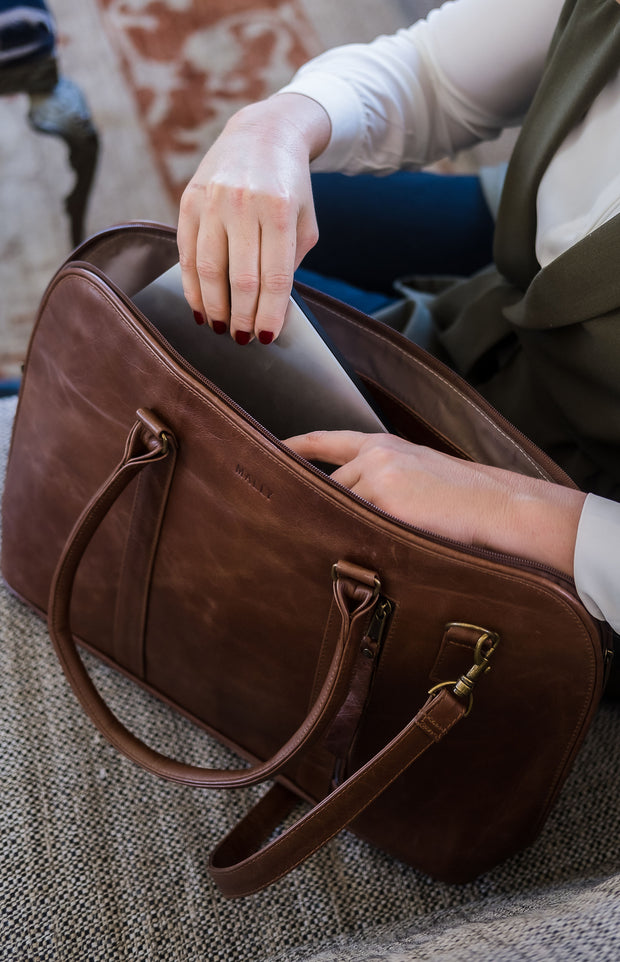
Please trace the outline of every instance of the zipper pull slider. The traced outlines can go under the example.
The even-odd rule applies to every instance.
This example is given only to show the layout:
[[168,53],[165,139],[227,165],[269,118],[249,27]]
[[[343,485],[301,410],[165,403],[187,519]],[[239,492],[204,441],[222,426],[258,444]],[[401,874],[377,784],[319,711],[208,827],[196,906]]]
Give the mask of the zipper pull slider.
[[386,627],[393,610],[393,605],[386,597],[379,597],[374,614],[361,644],[361,653],[367,658],[371,660],[375,658],[380,650],[384,636]]

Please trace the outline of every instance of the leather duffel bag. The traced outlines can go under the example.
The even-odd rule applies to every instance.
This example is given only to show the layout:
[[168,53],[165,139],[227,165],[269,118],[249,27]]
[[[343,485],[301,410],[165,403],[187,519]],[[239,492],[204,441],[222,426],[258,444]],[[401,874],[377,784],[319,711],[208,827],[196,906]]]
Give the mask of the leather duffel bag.
[[[83,707],[113,746],[156,775],[203,788],[237,787],[275,778],[275,784],[212,856],[212,873],[229,897],[256,891],[283,875],[344,827],[436,878],[452,882],[468,881],[534,841],[570,769],[600,699],[609,655],[607,633],[584,609],[569,578],[545,567],[438,537],[386,515],[292,452],[183,359],[132,302],[132,296],[175,262],[178,257],[173,229],[136,222],[103,232],[83,244],[55,275],[43,299],[27,358],[10,452],[3,505],[2,572],[11,590],[47,617],[60,662]],[[454,373],[388,328],[321,294],[306,290],[303,295],[330,338],[401,436],[460,457],[567,485],[570,480]],[[94,652],[238,751],[245,760],[236,771],[213,771],[165,757],[126,729],[95,689],[79,656],[79,646]],[[310,803],[308,812],[274,838],[273,829],[300,797]]]

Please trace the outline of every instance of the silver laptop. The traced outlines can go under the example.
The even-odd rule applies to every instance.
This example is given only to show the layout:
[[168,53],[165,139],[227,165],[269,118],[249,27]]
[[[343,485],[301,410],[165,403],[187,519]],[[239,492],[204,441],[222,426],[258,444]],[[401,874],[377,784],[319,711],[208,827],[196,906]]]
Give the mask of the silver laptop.
[[133,297],[134,302],[166,339],[191,365],[215,384],[255,419],[281,440],[307,431],[346,429],[375,433],[388,431],[380,415],[352,373],[347,371],[308,310],[295,295],[290,299],[282,332],[276,341],[266,347],[255,339],[245,346],[237,345],[229,334],[215,335],[208,326],[197,326],[182,291],[180,267],[178,263]]

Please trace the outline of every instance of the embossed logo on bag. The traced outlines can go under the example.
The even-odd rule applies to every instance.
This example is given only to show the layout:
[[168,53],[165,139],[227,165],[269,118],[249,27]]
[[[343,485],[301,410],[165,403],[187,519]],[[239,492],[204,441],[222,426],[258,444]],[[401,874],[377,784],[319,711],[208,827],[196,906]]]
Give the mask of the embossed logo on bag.
[[237,464],[235,471],[236,474],[262,496],[269,500],[271,499],[273,492],[265,485],[261,483],[258,479],[245,469],[243,465]]

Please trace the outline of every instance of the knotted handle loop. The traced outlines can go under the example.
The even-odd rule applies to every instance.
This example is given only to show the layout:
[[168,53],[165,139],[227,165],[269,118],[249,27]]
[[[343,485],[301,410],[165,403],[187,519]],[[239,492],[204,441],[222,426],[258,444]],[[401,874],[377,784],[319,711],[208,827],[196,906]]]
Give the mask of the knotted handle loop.
[[195,787],[214,788],[244,787],[268,779],[319,738],[346,696],[349,679],[368,614],[376,600],[376,576],[371,572],[342,564],[339,577],[333,578],[333,594],[341,616],[339,636],[326,678],[312,707],[300,727],[270,759],[250,767],[237,770],[219,770],[190,765],[168,757],[149,747],[127,729],[113,713],[95,687],[79,655],[71,629],[70,610],[75,577],[82,557],[99,526],[128,484],[142,471],[176,453],[176,442],[172,433],[152,411],[141,409],[137,413],[138,417],[129,434],[122,459],[82,512],[68,538],[52,580],[48,613],[49,632],[62,668],[82,707],[107,740],[124,755],[148,771],[166,779]]

